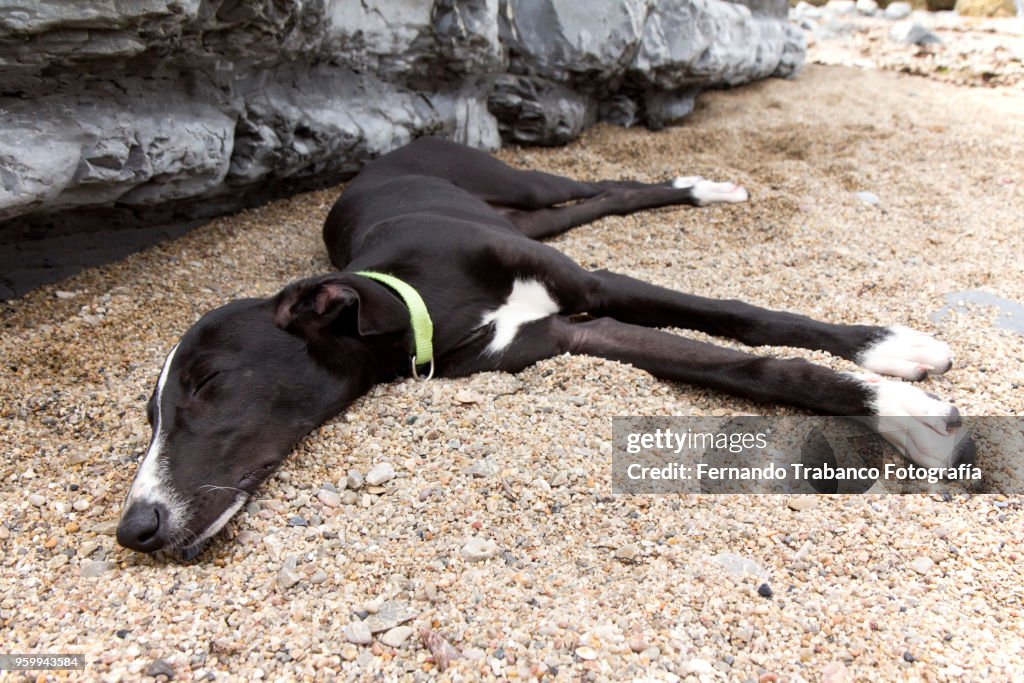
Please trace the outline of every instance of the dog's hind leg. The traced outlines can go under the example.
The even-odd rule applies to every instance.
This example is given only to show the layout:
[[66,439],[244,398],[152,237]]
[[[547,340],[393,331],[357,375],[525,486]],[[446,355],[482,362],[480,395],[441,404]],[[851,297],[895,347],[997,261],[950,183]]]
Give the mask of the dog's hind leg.
[[595,184],[605,189],[599,194],[582,200],[575,204],[507,213],[508,219],[530,238],[539,239],[555,236],[577,226],[585,224],[609,215],[627,215],[638,211],[678,205],[703,206],[714,203],[747,201],[748,195],[746,190],[731,183],[713,183],[702,179],[693,184],[676,185],[674,181],[658,184],[649,184],[620,181],[602,181]]
[[597,195],[603,189],[598,185],[538,171],[516,169],[480,150],[435,137],[423,137],[386,155],[368,165],[360,175],[367,179],[412,174],[442,178],[500,210],[517,211],[529,211]]
[[656,286],[628,276],[607,271],[595,271],[588,274],[592,279],[588,294],[588,312],[596,316],[606,316],[625,322],[651,327],[676,327],[698,330],[709,334],[735,339],[751,346],[786,346],[824,350],[834,355],[849,359],[872,371],[918,381],[929,374],[945,373],[952,365],[950,347],[928,335],[897,326],[844,325],[822,322],[802,315],[765,309],[736,300],[719,300],[687,294]]
[[631,364],[657,377],[715,389],[760,402],[784,403],[832,415],[874,417],[878,431],[914,462],[926,466],[948,466],[964,455],[970,443],[957,437],[960,415],[955,407],[931,397],[913,385],[883,379],[877,376],[839,373],[801,359],[781,359],[758,356],[607,318],[580,323],[563,322],[559,330],[565,349],[571,353],[592,355]]

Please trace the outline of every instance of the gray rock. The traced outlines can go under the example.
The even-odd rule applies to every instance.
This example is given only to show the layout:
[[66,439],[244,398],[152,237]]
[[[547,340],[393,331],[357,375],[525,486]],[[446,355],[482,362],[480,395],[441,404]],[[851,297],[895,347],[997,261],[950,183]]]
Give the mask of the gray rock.
[[301,580],[302,576],[296,569],[297,559],[295,556],[289,556],[286,560],[276,576],[276,582],[278,586],[282,591],[290,588],[297,584]]
[[462,558],[469,562],[480,562],[494,557],[498,551],[498,547],[492,540],[479,537],[473,537],[460,549],[460,554]]
[[471,465],[463,469],[461,473],[477,478],[490,478],[497,474],[497,467],[493,461],[488,458],[484,458],[475,462]]
[[855,6],[858,13],[868,16],[874,16],[879,10],[878,3],[874,0],[856,0],[856,4]]
[[731,574],[738,575],[751,575],[757,577],[765,578],[768,576],[767,572],[754,561],[748,558],[732,553],[720,553],[709,559],[710,563],[719,567]]
[[324,505],[331,508],[338,507],[341,503],[341,495],[336,491],[325,489],[327,488],[321,488],[317,494],[317,499]]
[[856,3],[852,0],[829,0],[825,6],[826,10],[838,15],[851,14],[855,12],[856,8]]
[[153,677],[163,676],[170,680],[175,677],[175,672],[173,667],[167,662],[161,659],[156,659],[148,665],[145,671],[145,675]]
[[890,32],[890,37],[893,41],[906,44],[920,45],[937,44],[943,43],[938,36],[922,25],[911,20],[905,20],[894,25]]
[[935,562],[930,557],[922,556],[915,559],[911,564],[911,568],[917,573],[921,575],[926,575],[931,571],[935,564]]
[[372,643],[372,633],[364,621],[352,621],[344,628],[344,637],[347,642],[359,645],[364,645]]
[[81,563],[80,570],[80,576],[83,578],[95,578],[117,568],[117,562],[106,560],[95,561],[87,560]]
[[381,642],[385,645],[396,648],[401,646],[413,633],[412,627],[406,626],[398,626],[387,631],[380,638]]
[[358,470],[349,470],[345,482],[345,486],[352,491],[357,491],[362,488],[365,482],[364,476]]
[[392,464],[385,462],[376,465],[370,470],[366,476],[366,483],[372,486],[378,486],[392,479],[397,475]]
[[377,633],[389,630],[416,617],[418,613],[403,602],[390,600],[382,603],[376,613],[369,615],[363,622],[372,633]]
[[[566,143],[600,118],[625,125],[665,126],[687,115],[699,89],[794,74],[804,61],[803,31],[787,22],[787,0],[440,0],[420,3],[401,0],[206,3],[199,0],[141,0],[129,3],[104,0],[0,0],[0,76],[9,95],[0,96],[5,135],[0,138],[0,222],[22,216],[19,231],[38,222],[71,231],[114,216],[137,225],[201,218],[267,199],[268,195],[323,185],[349,176],[369,160],[423,134],[439,134],[488,150],[505,141],[548,145]],[[82,214],[87,207],[110,208],[113,214]]]
[[911,3],[898,0],[887,5],[883,13],[886,18],[892,20],[900,20],[910,16],[912,9]]

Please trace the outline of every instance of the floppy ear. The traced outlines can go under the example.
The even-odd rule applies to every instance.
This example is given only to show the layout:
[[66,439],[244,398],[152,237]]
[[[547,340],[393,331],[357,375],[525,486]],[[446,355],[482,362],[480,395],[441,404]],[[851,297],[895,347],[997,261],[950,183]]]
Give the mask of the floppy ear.
[[[282,329],[306,329],[319,330],[334,326],[342,331],[358,333],[361,337],[401,331],[409,326],[409,314],[403,302],[384,286],[365,278],[343,274],[332,274],[309,278],[289,284],[275,298],[275,324]],[[346,323],[353,323],[354,329],[345,330]]]

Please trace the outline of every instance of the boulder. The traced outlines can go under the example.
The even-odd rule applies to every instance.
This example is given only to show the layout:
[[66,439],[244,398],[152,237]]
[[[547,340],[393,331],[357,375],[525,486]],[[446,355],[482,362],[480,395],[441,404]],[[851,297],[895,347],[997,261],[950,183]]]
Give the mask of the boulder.
[[423,134],[440,134],[483,149],[495,149],[502,143],[565,144],[601,118],[624,125],[664,126],[685,118],[702,88],[737,85],[770,76],[789,77],[801,67],[806,49],[802,32],[787,22],[788,0],[433,0],[135,0],[0,0],[0,109],[6,114],[0,144],[0,257],[11,252],[5,245],[103,227],[181,223],[233,210],[286,193],[334,183],[354,174],[365,162]]
[[1012,17],[1017,15],[1017,10],[1015,4],[1015,0],[957,0],[955,6],[957,13],[963,16],[986,17]]

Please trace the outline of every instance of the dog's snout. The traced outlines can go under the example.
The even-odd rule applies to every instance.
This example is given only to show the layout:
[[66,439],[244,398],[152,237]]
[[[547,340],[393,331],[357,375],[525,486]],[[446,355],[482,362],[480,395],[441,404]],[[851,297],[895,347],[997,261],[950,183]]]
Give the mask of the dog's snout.
[[167,540],[166,535],[168,515],[167,509],[161,504],[138,501],[131,504],[122,517],[118,525],[116,537],[118,543],[124,547],[143,552],[152,552],[160,549],[165,545]]

